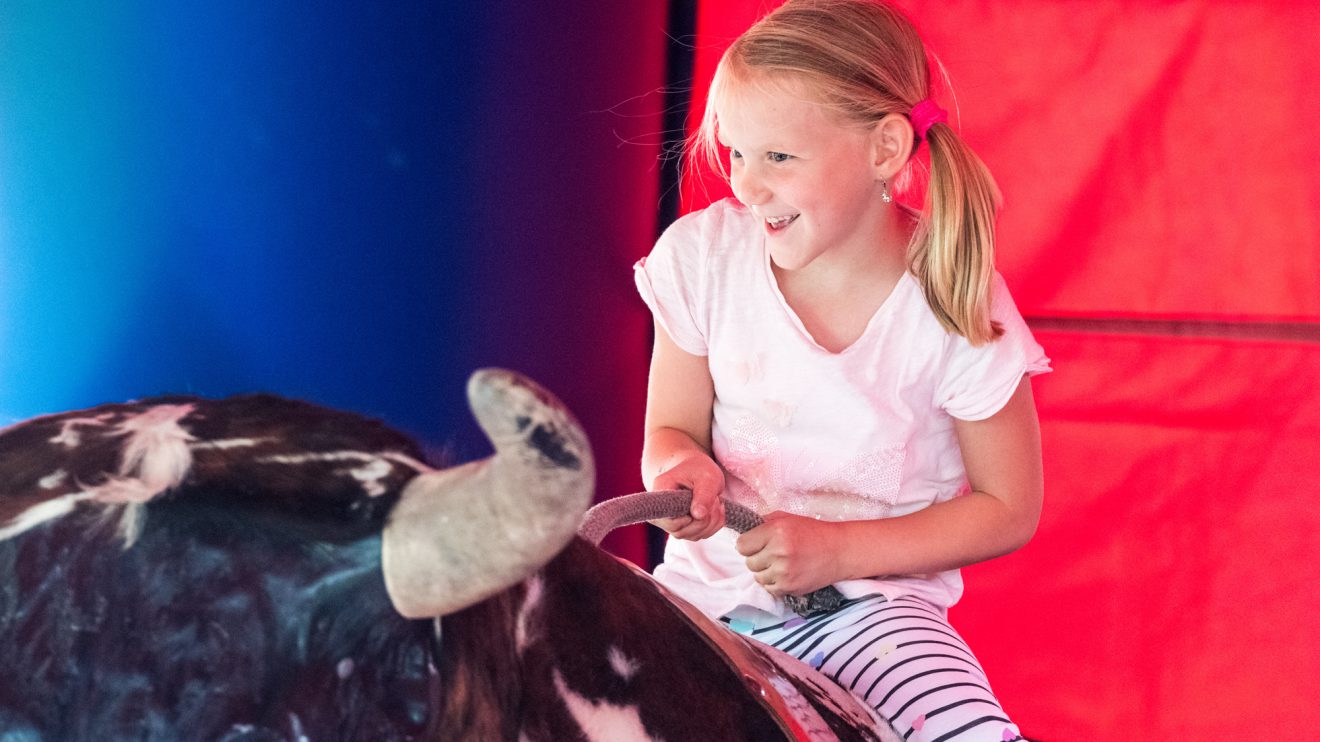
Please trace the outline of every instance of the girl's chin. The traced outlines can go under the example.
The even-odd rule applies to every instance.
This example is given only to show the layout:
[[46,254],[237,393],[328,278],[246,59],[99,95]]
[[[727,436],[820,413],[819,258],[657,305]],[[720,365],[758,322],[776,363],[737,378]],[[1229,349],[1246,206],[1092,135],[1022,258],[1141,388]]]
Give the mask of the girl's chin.
[[784,271],[794,271],[805,267],[814,259],[814,255],[793,249],[781,249],[777,250],[772,248],[770,252],[770,258],[775,267]]

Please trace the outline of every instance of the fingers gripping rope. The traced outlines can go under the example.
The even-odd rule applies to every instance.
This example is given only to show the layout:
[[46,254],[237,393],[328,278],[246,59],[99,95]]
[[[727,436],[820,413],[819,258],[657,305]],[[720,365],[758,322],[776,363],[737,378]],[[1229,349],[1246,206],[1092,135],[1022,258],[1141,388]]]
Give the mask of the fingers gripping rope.
[[[626,495],[601,502],[587,511],[578,530],[578,535],[594,545],[599,545],[604,536],[616,528],[661,518],[679,517],[688,514],[691,503],[691,492],[686,490],[661,490]],[[834,586],[826,586],[804,596],[784,595],[785,603],[796,613],[803,616],[836,609],[845,599]],[[725,514],[725,525],[739,533],[744,533],[762,524],[764,520],[750,509],[722,498]]]

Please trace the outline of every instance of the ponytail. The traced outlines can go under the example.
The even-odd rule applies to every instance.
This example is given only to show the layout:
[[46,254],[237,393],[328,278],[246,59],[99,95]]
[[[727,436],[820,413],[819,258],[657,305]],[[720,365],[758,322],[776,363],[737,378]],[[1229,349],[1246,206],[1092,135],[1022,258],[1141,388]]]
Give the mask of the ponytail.
[[928,303],[941,324],[948,330],[964,336],[973,346],[988,342],[1002,335],[1003,329],[990,318],[991,287],[994,270],[995,218],[1001,203],[1000,192],[985,165],[948,124],[935,124],[925,133],[930,155],[930,173],[923,218],[913,240],[909,253],[909,267],[920,281]]

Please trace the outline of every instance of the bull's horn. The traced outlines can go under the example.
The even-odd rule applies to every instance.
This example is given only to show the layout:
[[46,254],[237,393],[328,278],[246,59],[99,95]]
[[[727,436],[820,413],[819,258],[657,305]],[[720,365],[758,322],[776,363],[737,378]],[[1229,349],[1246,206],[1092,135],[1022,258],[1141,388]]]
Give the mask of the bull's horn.
[[414,618],[444,615],[472,605],[527,577],[551,559],[572,538],[584,512],[593,499],[595,472],[589,445],[583,430],[561,403],[532,381],[511,372],[486,368],[473,374],[468,385],[468,400],[478,422],[495,447],[494,457],[455,468],[417,476],[404,490],[383,532],[382,559],[386,588],[397,611]]

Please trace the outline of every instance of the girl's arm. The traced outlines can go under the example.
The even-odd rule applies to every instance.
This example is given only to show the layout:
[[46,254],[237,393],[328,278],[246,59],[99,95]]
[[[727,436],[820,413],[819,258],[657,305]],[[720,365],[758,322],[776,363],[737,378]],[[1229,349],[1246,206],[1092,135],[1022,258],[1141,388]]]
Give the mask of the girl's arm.
[[642,478],[650,490],[687,489],[694,492],[690,516],[652,521],[677,538],[699,540],[714,534],[724,525],[724,513],[719,498],[724,486],[723,472],[711,457],[711,420],[714,395],[713,383],[706,358],[683,351],[657,322],[655,326],[655,343],[649,376],[642,467]]
[[801,594],[840,580],[889,575],[925,574],[966,566],[1014,551],[1024,545],[1035,532],[1042,504],[1043,484],[1039,427],[1029,379],[1024,377],[1009,402],[996,414],[982,421],[954,421],[972,492],[904,516],[869,521],[827,522],[790,516],[775,519],[739,538],[738,548],[761,583],[776,594]]

